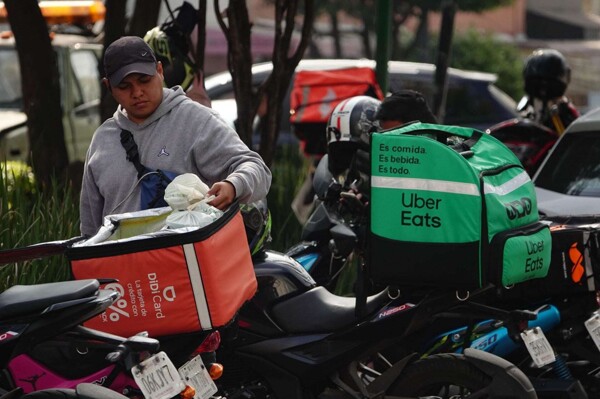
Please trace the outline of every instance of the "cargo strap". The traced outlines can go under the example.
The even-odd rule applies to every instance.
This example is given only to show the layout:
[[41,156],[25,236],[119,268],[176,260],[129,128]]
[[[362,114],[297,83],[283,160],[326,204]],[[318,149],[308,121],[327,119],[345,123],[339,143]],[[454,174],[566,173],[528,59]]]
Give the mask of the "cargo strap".
[[127,160],[133,163],[138,173],[138,179],[140,179],[148,170],[141,164],[139,154],[138,147],[135,141],[131,132],[123,129],[120,135],[120,141],[126,152],[127,156]]
[[[120,136],[120,141],[126,152],[126,157],[128,161],[132,162],[138,172],[137,177],[140,180],[147,175],[153,174],[158,176],[158,183],[155,190],[150,198],[151,198],[147,204],[149,208],[154,208],[159,201],[163,201],[166,185],[170,183],[172,179],[159,169],[155,170],[150,170],[141,163],[137,144],[136,143],[131,132],[127,130],[123,129]],[[144,198],[144,194],[142,194],[142,198]]]
[[478,131],[473,131],[471,137],[451,147],[462,155],[467,157],[473,154],[471,151],[473,146],[479,141],[483,134],[482,132]]
[[468,148],[471,149],[479,140],[482,137],[483,133],[479,131],[474,131],[471,136],[471,137],[464,141],[463,142],[462,144]]

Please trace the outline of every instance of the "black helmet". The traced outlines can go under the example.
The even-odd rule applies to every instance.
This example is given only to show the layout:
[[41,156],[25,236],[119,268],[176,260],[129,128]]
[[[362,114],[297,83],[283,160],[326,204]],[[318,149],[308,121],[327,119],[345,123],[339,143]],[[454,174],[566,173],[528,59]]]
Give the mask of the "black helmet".
[[349,167],[350,162],[356,150],[360,148],[364,149],[368,149],[370,140],[370,134],[378,129],[378,123],[374,117],[381,102],[375,98],[367,96],[355,96],[343,101],[336,106],[330,116],[327,126],[327,136],[330,170],[334,173],[339,173]]
[[544,101],[554,98],[563,96],[570,81],[570,68],[564,56],[559,52],[553,49],[537,49],[527,58],[523,72],[525,84],[525,92],[531,97],[540,99]]
[[153,50],[157,59],[163,64],[164,82],[166,87],[171,87],[179,84],[185,91],[189,88],[193,82],[196,69],[196,65],[189,55],[191,42],[190,36],[196,24],[196,11],[189,3],[185,2],[178,10],[178,14],[176,18],[171,14],[172,19],[159,26],[156,27],[147,32],[144,39]]

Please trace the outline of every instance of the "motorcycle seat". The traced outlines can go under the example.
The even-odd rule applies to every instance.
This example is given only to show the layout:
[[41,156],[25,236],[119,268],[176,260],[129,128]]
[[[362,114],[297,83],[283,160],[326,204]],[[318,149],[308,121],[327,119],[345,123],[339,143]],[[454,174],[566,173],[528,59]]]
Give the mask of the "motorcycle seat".
[[[272,309],[272,317],[285,332],[292,333],[319,333],[335,331],[353,325],[357,320],[355,313],[355,297],[342,297],[331,293],[321,285],[304,293],[277,304]],[[384,303],[390,300],[386,289],[379,293],[368,297],[366,303],[366,313],[370,314],[381,308]]]
[[0,320],[9,319],[21,315],[25,315],[41,311],[52,305],[63,302],[94,296],[98,290],[99,284],[98,280],[92,279],[80,280],[59,282],[31,285],[16,285],[9,288],[0,294]]

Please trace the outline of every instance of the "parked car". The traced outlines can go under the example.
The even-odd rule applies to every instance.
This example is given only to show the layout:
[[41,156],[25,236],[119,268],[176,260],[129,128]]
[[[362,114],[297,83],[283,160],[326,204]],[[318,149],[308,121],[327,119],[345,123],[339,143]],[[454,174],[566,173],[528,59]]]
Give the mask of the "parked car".
[[571,124],[555,144],[533,178],[536,189],[538,208],[541,214],[547,216],[569,216],[600,215],[600,107],[578,118]]
[[[493,74],[448,68],[448,91],[444,123],[473,127],[483,130],[499,122],[516,117],[516,102],[493,84],[497,77]],[[429,64],[395,61],[390,61],[388,65],[389,69],[389,91],[404,89],[412,89],[423,93],[432,106],[435,91],[434,78],[436,66]],[[204,82],[208,95],[212,98],[213,105],[231,125],[237,116],[231,77],[229,71],[208,76]],[[327,70],[357,67],[369,67],[374,69],[376,64],[373,60],[338,59],[334,60],[314,59],[302,59],[295,71],[308,70]],[[272,70],[272,64],[268,62],[254,65],[252,69],[253,81],[257,86],[269,76]],[[284,114],[282,118],[281,136],[285,137],[290,132],[289,115],[290,104],[289,97],[291,87],[284,102]]]
[[[90,37],[68,34],[55,34],[52,40],[52,45],[57,57],[60,78],[61,100],[65,138],[70,163],[85,160],[85,155],[95,129],[100,125],[99,105],[100,101],[100,80],[98,65],[102,50],[102,44],[92,43]],[[29,157],[29,144],[27,136],[26,116],[23,110],[23,103],[18,55],[13,35],[3,35],[0,39],[0,161],[9,160],[27,161]]]

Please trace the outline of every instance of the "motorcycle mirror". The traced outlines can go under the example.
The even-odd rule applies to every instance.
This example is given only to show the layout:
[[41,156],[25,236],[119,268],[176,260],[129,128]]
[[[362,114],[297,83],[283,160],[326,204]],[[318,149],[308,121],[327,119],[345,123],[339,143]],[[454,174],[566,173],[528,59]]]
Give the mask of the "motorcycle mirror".
[[313,188],[316,194],[320,199],[324,198],[331,183],[334,178],[328,167],[328,154],[325,154],[321,159],[318,164],[313,177]]
[[353,230],[347,226],[343,224],[338,224],[333,227],[330,230],[337,254],[338,255],[345,258],[354,250],[357,241],[357,237]]

